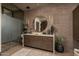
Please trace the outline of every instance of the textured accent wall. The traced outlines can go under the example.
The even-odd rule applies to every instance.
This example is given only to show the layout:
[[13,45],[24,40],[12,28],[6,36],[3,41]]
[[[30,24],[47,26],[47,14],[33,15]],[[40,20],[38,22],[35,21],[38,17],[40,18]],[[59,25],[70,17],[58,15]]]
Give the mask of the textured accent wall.
[[65,37],[64,43],[65,47],[65,51],[73,51],[73,18],[72,14],[73,16],[72,12],[75,8],[77,5],[75,4],[53,4],[55,5],[41,7],[30,11],[29,12],[25,12],[25,17],[26,15],[25,19],[27,24],[27,20],[29,20],[29,27],[32,28],[32,22],[34,19],[34,17],[42,15],[40,16],[44,16],[47,17],[47,20],[49,20],[48,17],[50,16],[50,20],[52,20],[52,15],[53,17],[53,24],[57,29],[57,34],[62,35]]

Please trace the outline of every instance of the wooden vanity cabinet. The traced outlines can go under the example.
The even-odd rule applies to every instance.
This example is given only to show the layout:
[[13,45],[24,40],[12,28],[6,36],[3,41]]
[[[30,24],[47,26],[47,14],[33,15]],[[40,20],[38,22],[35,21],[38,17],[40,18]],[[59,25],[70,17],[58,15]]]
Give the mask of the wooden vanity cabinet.
[[44,49],[51,51],[53,51],[53,37],[47,37],[43,36],[42,39],[42,44],[41,48]]
[[27,46],[33,47],[46,50],[53,51],[53,37],[42,36],[38,36],[28,35],[24,35],[24,45]]

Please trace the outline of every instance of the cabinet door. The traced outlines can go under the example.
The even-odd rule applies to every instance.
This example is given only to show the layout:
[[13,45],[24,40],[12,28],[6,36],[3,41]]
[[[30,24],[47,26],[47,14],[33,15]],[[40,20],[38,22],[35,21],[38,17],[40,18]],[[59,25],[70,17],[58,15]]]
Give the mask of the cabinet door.
[[42,37],[42,39],[41,48],[46,50],[53,51],[53,37]]
[[41,40],[42,38],[38,36],[33,36],[28,35],[24,36],[24,45],[33,47],[38,48],[40,48]]
[[32,42],[30,36],[28,35],[24,35],[24,45],[30,46]]

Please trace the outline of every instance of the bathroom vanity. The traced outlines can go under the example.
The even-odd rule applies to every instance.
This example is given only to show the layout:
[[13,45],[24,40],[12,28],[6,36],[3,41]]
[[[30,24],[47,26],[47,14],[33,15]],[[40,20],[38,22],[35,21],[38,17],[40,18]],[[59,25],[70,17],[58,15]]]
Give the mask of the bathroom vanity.
[[23,47],[26,46],[37,48],[45,50],[52,51],[54,52],[55,50],[55,41],[54,28],[51,29],[52,25],[52,23],[49,27],[48,23],[49,24],[48,20],[47,22],[47,18],[43,16],[38,16],[34,18],[33,23],[33,32],[32,30],[30,34],[27,29],[27,33],[25,33],[21,35],[22,37],[22,43]]
[[32,34],[22,34],[23,40],[22,39],[23,45],[23,46],[27,46],[41,49],[51,51],[53,51],[53,39],[54,35],[46,35],[44,34],[40,35],[36,34],[38,35]]

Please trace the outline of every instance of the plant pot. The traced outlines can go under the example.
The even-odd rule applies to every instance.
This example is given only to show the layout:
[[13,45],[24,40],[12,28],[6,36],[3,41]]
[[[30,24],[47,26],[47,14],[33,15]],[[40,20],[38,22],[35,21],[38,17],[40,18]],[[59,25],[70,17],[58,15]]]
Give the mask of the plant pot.
[[64,46],[62,45],[56,45],[55,49],[56,51],[61,53],[64,52]]

